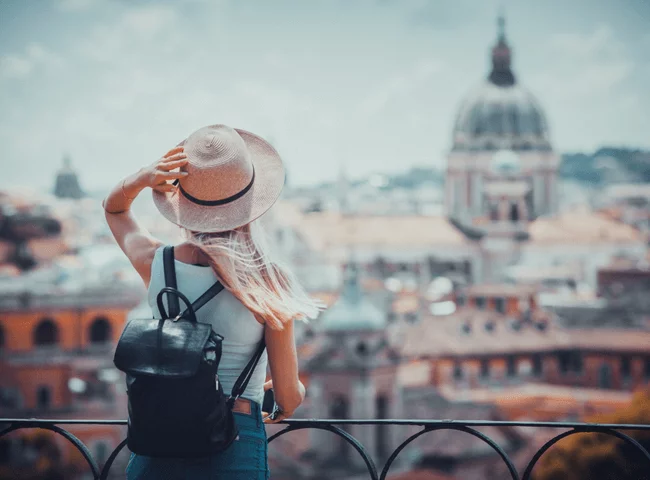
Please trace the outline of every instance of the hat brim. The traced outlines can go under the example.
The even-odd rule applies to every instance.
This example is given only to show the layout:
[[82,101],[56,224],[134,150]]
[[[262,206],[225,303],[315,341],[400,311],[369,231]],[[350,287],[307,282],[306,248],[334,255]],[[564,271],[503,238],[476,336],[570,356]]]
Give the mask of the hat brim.
[[235,129],[247,146],[255,169],[255,177],[253,185],[249,191],[241,197],[225,205],[211,206],[205,206],[194,203],[187,198],[177,188],[172,192],[163,192],[153,191],[153,199],[154,203],[162,215],[170,221],[189,230],[201,232],[221,232],[231,230],[247,224],[258,218],[268,210],[279,198],[285,182],[285,171],[281,158],[273,146],[263,139],[256,135],[241,129]]

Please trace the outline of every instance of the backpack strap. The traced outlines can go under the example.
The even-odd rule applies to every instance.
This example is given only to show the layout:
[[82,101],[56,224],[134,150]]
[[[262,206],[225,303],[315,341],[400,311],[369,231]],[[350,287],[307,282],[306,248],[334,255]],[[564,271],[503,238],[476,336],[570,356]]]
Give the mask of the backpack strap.
[[[164,271],[165,281],[165,286],[177,290],[176,274],[174,260],[174,246],[165,246],[163,250]],[[180,305],[178,297],[175,295],[167,295],[168,306],[169,310],[168,314],[172,318],[176,317],[180,311]]]
[[[165,246],[163,252],[165,283],[166,287],[170,287],[177,290],[177,286],[174,259],[174,246]],[[190,305],[195,312],[202,307],[225,288],[218,279],[211,287],[207,290],[196,300]],[[178,317],[182,317],[189,312],[187,307],[179,316],[180,308],[179,299],[177,295],[167,295],[169,308],[169,315],[171,318]]]
[[264,335],[258,346],[253,356],[237,379],[233,386],[231,394],[227,401],[228,405],[232,410],[235,400],[243,394],[249,382],[253,372],[260,358],[266,347]]

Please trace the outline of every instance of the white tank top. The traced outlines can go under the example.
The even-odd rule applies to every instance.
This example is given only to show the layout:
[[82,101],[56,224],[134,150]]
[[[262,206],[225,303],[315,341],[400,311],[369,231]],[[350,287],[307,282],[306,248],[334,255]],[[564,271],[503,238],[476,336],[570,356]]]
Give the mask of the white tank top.
[[[214,331],[224,337],[222,344],[222,355],[218,370],[218,376],[226,396],[230,395],[234,383],[254,353],[264,333],[264,326],[257,321],[252,313],[228,290],[224,289],[197,311],[197,321],[211,324]],[[192,303],[217,281],[217,277],[212,267],[187,264],[176,260],[175,265],[178,288]],[[164,285],[163,246],[156,250],[151,268],[151,279],[148,291],[148,302],[155,317],[160,319],[160,313],[156,304],[156,297]],[[264,396],[263,385],[266,377],[267,361],[267,353],[265,349],[257,365],[242,397],[248,398],[261,404]],[[167,295],[163,301],[168,309]],[[184,304],[181,299],[180,305],[183,310]]]

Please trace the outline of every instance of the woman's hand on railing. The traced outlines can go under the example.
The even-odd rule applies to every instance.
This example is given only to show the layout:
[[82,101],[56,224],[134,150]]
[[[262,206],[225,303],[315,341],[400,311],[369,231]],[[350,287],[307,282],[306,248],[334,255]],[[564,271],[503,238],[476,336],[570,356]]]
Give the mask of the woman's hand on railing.
[[[298,379],[298,389],[300,400],[293,408],[287,409],[277,403],[275,405],[273,412],[262,412],[262,416],[264,423],[270,424],[277,423],[285,419],[291,418],[292,415],[305,398],[306,390],[303,383]],[[264,383],[264,391],[266,391],[273,388],[273,380],[270,380]]]

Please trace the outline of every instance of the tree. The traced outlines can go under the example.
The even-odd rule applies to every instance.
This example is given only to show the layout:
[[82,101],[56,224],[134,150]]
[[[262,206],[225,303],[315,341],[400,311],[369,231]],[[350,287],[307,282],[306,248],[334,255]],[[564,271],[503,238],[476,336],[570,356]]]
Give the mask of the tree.
[[[533,480],[650,480],[650,462],[633,446],[617,438],[604,434],[586,433],[573,435],[559,442],[541,457],[533,472]],[[650,424],[650,389],[635,394],[629,407],[610,414],[597,415],[586,420],[591,423]],[[650,431],[624,431],[631,437],[638,441],[646,450],[650,451]]]

